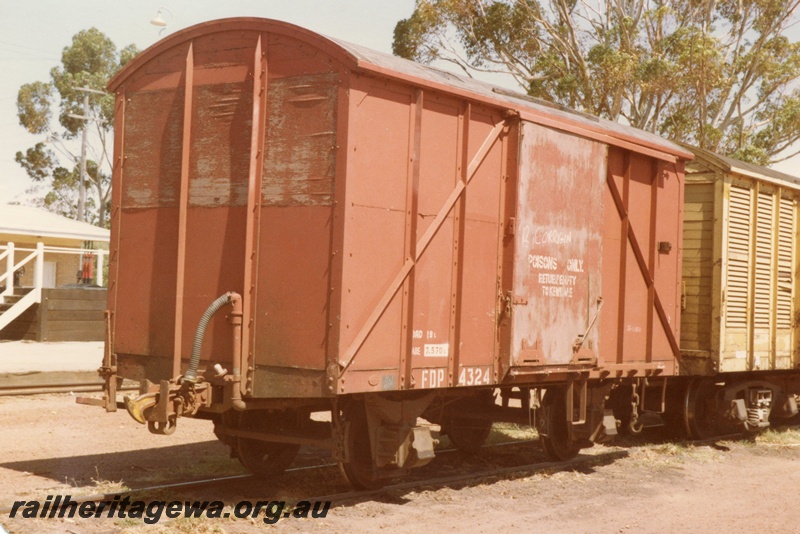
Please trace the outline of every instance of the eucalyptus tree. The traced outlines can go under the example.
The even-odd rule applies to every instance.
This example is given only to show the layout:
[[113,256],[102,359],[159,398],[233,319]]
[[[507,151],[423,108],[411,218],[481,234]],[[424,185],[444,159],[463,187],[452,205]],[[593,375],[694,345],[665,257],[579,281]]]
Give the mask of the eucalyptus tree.
[[[110,199],[111,143],[113,132],[114,96],[103,92],[109,79],[128,61],[139,52],[133,44],[118,51],[116,45],[104,34],[95,28],[78,32],[73,36],[71,45],[63,49],[60,65],[51,68],[49,81],[40,81],[24,84],[18,92],[17,105],[19,123],[32,134],[40,135],[44,138],[26,151],[17,152],[15,159],[24,169],[35,184],[45,186],[46,192],[38,203],[47,209],[74,218],[82,218],[101,226],[107,225],[107,207]],[[78,214],[78,200],[80,184],[80,157],[71,141],[82,134],[85,125],[91,133],[86,160],[86,186],[89,191],[83,218]],[[89,94],[89,106],[85,108],[85,97]]]
[[479,72],[501,73],[511,76],[528,94],[698,146],[760,164],[768,164],[786,159],[799,152],[796,143],[800,137],[800,45],[789,37],[800,0],[417,0],[412,16],[396,23],[393,46],[396,55],[427,63],[437,60],[451,61],[470,75]]

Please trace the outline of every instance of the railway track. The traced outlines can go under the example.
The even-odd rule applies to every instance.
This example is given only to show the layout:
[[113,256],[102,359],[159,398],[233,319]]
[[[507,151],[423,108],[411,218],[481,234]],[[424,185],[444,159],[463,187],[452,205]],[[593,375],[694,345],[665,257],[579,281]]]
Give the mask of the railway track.
[[629,453],[623,449],[595,455],[581,455],[571,460],[559,462],[541,462],[498,468],[465,474],[416,480],[387,485],[377,489],[346,492],[319,496],[303,499],[310,502],[329,501],[341,504],[345,502],[358,500],[393,491],[404,491],[418,489],[426,487],[439,487],[454,484],[458,484],[518,473],[534,474],[538,472],[553,470],[557,471],[592,465],[604,462],[609,462],[627,457]]
[[[235,475],[222,476],[183,482],[178,482],[113,492],[93,494],[76,497],[71,497],[71,501],[79,503],[88,502],[97,502],[107,500],[112,500],[117,496],[121,497],[157,491],[194,488],[208,485],[225,483],[238,480],[255,479],[255,474],[239,474]],[[286,469],[283,473],[295,473],[339,466],[336,462],[316,465],[295,467]],[[529,443],[533,444],[537,440],[516,440],[498,444],[488,445],[484,448],[502,447]],[[437,451],[437,455],[456,452],[455,448]],[[11,507],[0,508],[0,515],[9,514]],[[389,485],[383,488],[390,488]]]
[[[459,483],[466,483],[487,478],[504,476],[514,473],[525,473],[530,474],[551,470],[562,470],[617,460],[628,456],[628,451],[611,451],[595,455],[581,455],[571,460],[563,462],[553,462],[541,461],[527,464],[488,469],[465,474],[440,477],[432,477],[390,484],[374,490],[349,491],[313,497],[298,498],[297,501],[331,501],[335,503],[342,503],[365,498],[387,492],[409,490],[426,487],[436,487]],[[122,491],[87,495],[70,498],[71,502],[81,503],[90,502],[110,501],[116,498],[167,490],[189,489],[256,478],[251,474],[241,474],[189,481],[150,486]],[[290,468],[285,471],[286,474],[336,467],[336,462],[316,465]],[[532,443],[537,440],[523,440],[488,446],[495,447]],[[0,508],[0,516],[9,514],[11,507]],[[456,449],[444,449],[436,454],[456,452]]]
[[[461,474],[439,477],[429,477],[404,481],[369,490],[350,491],[300,498],[296,501],[329,501],[340,504],[363,499],[395,491],[406,491],[429,487],[441,487],[454,484],[462,484],[489,478],[506,476],[516,473],[533,474],[551,470],[560,471],[615,461],[629,456],[629,451],[642,446],[632,446],[625,449],[596,454],[582,454],[571,460],[557,462],[551,461],[539,461],[531,463],[493,468]],[[189,489],[257,478],[251,474],[240,474],[150,486],[120,491],[71,497],[71,501],[79,503],[90,502],[110,501],[116,498],[169,490]],[[706,445],[718,442],[744,438],[745,434],[732,434],[701,440],[689,440],[680,442],[689,445]],[[289,468],[284,472],[290,474],[336,467],[336,462],[315,465]],[[496,448],[527,444],[535,445],[538,439],[531,440],[518,440],[484,446],[484,448]],[[437,451],[437,455],[459,452],[456,448]],[[11,507],[0,508],[0,515],[9,514]]]
[[[28,381],[24,383],[6,383],[0,386],[0,397],[5,396],[18,396],[55,393],[86,392],[100,392],[103,388],[103,383],[95,380],[78,380],[80,381],[44,382]],[[117,391],[138,389],[138,385],[133,382],[126,382]]]
[[102,384],[90,383],[71,383],[69,384],[39,384],[21,387],[17,386],[7,387],[0,387],[0,396],[17,396],[41,394],[54,393],[84,392],[97,392],[102,390]]

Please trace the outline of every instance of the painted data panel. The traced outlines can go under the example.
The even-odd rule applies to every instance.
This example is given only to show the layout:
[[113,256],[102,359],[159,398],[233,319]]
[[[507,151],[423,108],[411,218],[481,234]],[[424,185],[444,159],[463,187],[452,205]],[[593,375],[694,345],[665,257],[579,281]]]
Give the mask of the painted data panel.
[[[597,314],[601,295],[603,202],[606,173],[606,147],[602,144],[528,123],[523,123],[521,147],[517,214],[516,249],[514,264],[512,335],[512,365],[568,365],[579,358],[594,359],[598,349],[598,324],[590,325]],[[580,337],[589,331],[577,355],[573,348]]]

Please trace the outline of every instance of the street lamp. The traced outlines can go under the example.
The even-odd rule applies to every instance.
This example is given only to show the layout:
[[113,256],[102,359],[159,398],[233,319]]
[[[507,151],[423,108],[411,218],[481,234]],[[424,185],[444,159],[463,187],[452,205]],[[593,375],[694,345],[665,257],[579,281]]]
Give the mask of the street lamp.
[[157,26],[163,29],[167,26],[168,22],[161,16],[165,11],[169,16],[170,20],[172,20],[172,13],[166,8],[160,7],[157,12],[156,16],[150,21],[150,24]]

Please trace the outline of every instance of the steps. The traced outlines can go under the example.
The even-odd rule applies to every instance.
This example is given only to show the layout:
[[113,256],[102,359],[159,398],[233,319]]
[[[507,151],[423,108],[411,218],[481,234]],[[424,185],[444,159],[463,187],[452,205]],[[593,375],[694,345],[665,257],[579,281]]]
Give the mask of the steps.
[[2,296],[2,303],[0,303],[0,330],[2,330],[31,306],[40,301],[41,289],[33,288],[14,288],[14,293],[10,295],[6,295]]
[[30,292],[34,288],[28,287],[15,287],[13,295],[7,295],[1,298],[0,299],[0,316],[4,312],[9,309],[15,304],[19,302],[22,298]]

